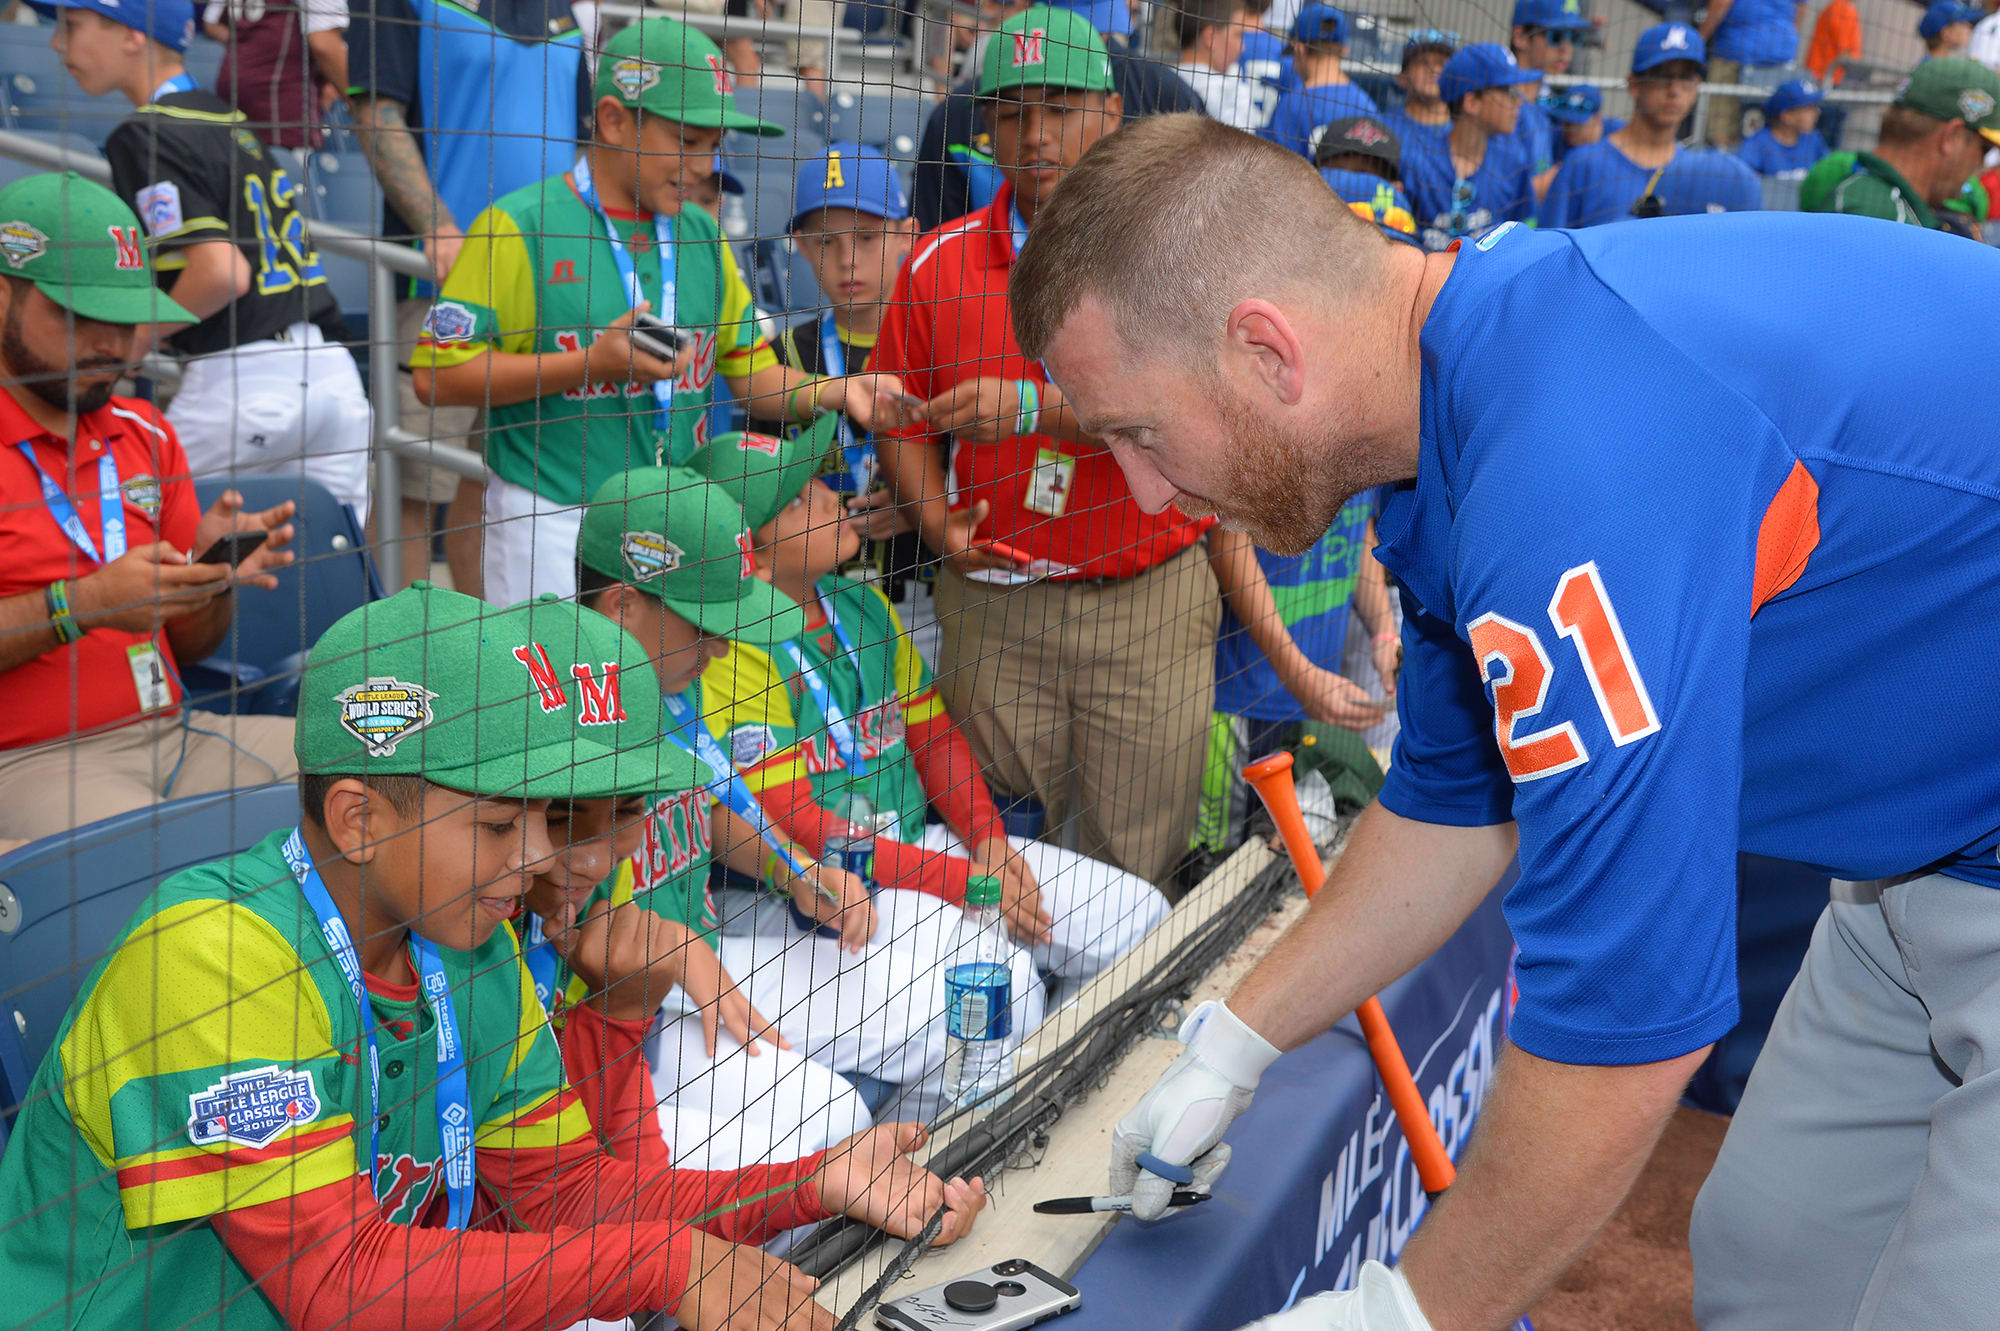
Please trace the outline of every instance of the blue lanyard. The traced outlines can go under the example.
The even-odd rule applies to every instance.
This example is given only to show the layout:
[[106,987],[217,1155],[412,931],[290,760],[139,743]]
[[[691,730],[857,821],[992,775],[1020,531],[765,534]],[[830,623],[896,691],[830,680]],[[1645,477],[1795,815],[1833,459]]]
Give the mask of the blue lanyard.
[[[808,661],[797,644],[789,642],[784,646],[798,666],[808,690],[825,717],[828,733],[853,779],[862,781],[867,775],[867,765],[861,745],[844,710],[836,700],[815,666]],[[859,657],[853,643],[823,593],[815,593],[822,612],[849,660],[858,663]]]
[[[846,415],[842,413],[837,418],[837,435],[846,468],[856,494],[866,494],[873,480],[874,447],[858,440]],[[835,378],[847,374],[845,348],[838,336],[833,314],[829,311],[819,321],[824,373]]]
[[555,996],[555,983],[560,959],[553,944],[547,940],[540,917],[530,910],[526,937],[522,951],[523,962],[527,967],[543,1010],[550,1010]]
[[671,719],[662,732],[686,751],[690,751],[719,775],[709,790],[755,830],[763,841],[797,874],[805,875],[809,867],[800,861],[788,843],[773,830],[763,809],[713,736],[698,721],[697,710],[684,693],[663,695],[663,702]]
[[103,566],[121,557],[127,552],[127,537],[119,472],[108,443],[98,463],[100,509],[105,553],[100,555],[69,496],[46,472],[35,455],[31,443],[23,441],[15,445],[38,476],[44,501],[58,525],[73,544],[90,559]]
[[[572,175],[579,197],[603,222],[606,238],[630,301],[634,307],[646,298],[632,258],[594,190],[587,152],[574,166]],[[670,324],[677,324],[677,253],[675,249],[672,219],[656,213],[654,219],[663,293],[651,312],[658,318]],[[668,430],[674,386],[671,380],[659,380],[652,387],[658,406],[656,418],[657,429]]]
[[164,81],[154,92],[150,101],[156,102],[168,95],[184,92],[197,91],[200,86],[192,74],[184,72]]
[[1016,206],[1010,202],[1010,220],[1013,255],[1018,258],[1028,236],[1028,225]]
[[[473,1200],[473,1132],[464,1057],[443,964],[435,946],[420,936],[411,934],[422,991],[434,1009],[438,1075],[435,1097],[448,1200],[448,1225],[455,1230],[468,1228]],[[296,826],[283,844],[283,854],[305,898],[318,917],[323,938],[350,989],[358,1009],[366,1047],[370,1084],[369,1114],[370,1152],[364,1167],[371,1179],[371,1195],[380,1198],[373,1172],[380,1157],[381,1095],[376,1023],[355,945],[317,870],[306,856],[301,830]]]

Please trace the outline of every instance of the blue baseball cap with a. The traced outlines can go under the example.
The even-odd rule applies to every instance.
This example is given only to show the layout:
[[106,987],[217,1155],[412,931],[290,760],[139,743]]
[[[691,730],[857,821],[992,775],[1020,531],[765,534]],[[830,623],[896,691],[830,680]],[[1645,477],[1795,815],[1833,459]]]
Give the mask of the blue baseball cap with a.
[[1603,96],[1597,87],[1589,85],[1577,85],[1565,89],[1545,91],[1539,99],[1539,107],[1554,121],[1564,124],[1583,124],[1602,110]]
[[1921,38],[1927,41],[1935,40],[1945,28],[1955,23],[1976,24],[1984,17],[1983,12],[1954,0],[1936,0],[1926,10],[1919,24],[1918,31]]
[[801,219],[823,208],[843,208],[897,222],[911,216],[902,183],[881,150],[854,142],[835,142],[825,151],[806,160],[798,170],[795,189],[794,213],[788,229],[796,229]]
[[1439,98],[1449,106],[1474,93],[1488,89],[1537,82],[1542,78],[1541,71],[1523,69],[1510,51],[1496,43],[1479,43],[1462,48],[1448,60],[1439,76]]
[[1824,99],[1824,91],[1816,81],[1808,78],[1788,80],[1774,90],[1765,103],[1764,111],[1767,119],[1773,119],[1785,112],[1799,107],[1820,105]]
[[1332,5],[1310,0],[1300,8],[1291,29],[1291,40],[1302,43],[1345,44],[1348,40],[1348,19],[1344,11]]
[[1512,20],[1513,26],[1558,30],[1582,31],[1593,26],[1582,8],[1581,0],[1516,0]]
[[1639,36],[1630,67],[1631,74],[1640,74],[1673,61],[1691,61],[1706,70],[1708,60],[1705,42],[1698,31],[1689,24],[1669,22],[1656,25],[1646,30]]
[[55,18],[62,9],[75,9],[91,12],[133,29],[177,52],[186,52],[194,33],[195,7],[189,0],[30,0],[31,8],[46,17]]

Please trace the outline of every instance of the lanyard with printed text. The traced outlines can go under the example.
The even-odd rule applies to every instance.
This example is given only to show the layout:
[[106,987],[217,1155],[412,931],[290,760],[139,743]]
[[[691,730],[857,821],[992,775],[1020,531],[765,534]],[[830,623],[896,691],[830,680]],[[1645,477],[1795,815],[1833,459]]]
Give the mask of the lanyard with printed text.
[[[864,780],[867,775],[867,763],[854,727],[815,666],[808,661],[797,643],[787,642],[784,646],[798,666],[806,686],[825,718],[829,736],[854,781]],[[859,666],[859,656],[852,641],[823,593],[815,593],[822,613],[848,659]]]
[[550,1010],[555,994],[555,986],[560,959],[553,944],[546,939],[541,917],[530,910],[522,954],[523,962],[527,967],[539,1001],[545,1011]]
[[[469,1225],[473,1198],[473,1137],[465,1061],[443,964],[436,946],[413,932],[411,939],[422,991],[433,1010],[438,1070],[435,1098],[448,1202],[448,1225],[455,1230]],[[319,920],[322,936],[350,989],[358,1009],[365,1044],[370,1083],[370,1151],[365,1167],[371,1177],[371,1195],[381,1198],[373,1172],[380,1157],[380,1133],[383,1116],[375,1019],[355,943],[317,870],[306,855],[301,829],[295,827],[283,844],[283,854],[305,898]]]
[[[873,484],[875,451],[873,445],[858,439],[847,416],[843,412],[837,416],[837,436],[844,465],[851,480],[853,493],[859,495],[866,494]],[[822,372],[831,377],[843,377],[847,374],[845,348],[838,336],[833,314],[829,310],[819,322],[823,361]]]
[[717,741],[698,720],[697,710],[684,693],[663,695],[663,702],[670,718],[662,732],[685,750],[692,753],[717,774],[717,780],[707,789],[755,830],[761,839],[797,874],[804,876],[809,867],[800,861],[793,849],[771,826],[763,809]]
[[[605,235],[632,307],[647,299],[631,256],[595,192],[588,158],[587,153],[576,161],[572,175],[579,196],[603,223]],[[675,250],[672,219],[655,212],[654,223],[661,278],[661,297],[651,308],[654,316],[670,324],[677,324],[677,255]],[[658,404],[657,429],[668,430],[674,385],[670,378],[653,383],[653,392]]]
[[45,503],[61,530],[82,553],[101,565],[115,561],[127,552],[127,537],[119,472],[108,444],[98,463],[100,508],[105,552],[100,555],[69,496],[44,469],[35,455],[31,443],[23,441],[15,445],[37,474]]
[[166,96],[177,93],[197,91],[200,85],[191,73],[183,72],[164,81],[154,92],[150,100],[156,103]]

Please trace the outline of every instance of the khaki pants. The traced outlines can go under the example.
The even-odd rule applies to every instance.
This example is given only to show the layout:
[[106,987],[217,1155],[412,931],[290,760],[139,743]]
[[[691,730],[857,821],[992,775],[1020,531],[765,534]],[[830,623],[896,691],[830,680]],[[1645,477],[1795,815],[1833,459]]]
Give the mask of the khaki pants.
[[0,754],[0,839],[32,840],[174,798],[292,779],[298,774],[293,749],[294,720],[286,717],[227,716],[193,710],[184,730],[180,713],[168,713],[111,730]]
[[946,706],[1000,794],[1034,796],[1045,805],[1051,830],[1065,822],[1073,792],[1083,854],[1111,862],[1153,884],[1161,882],[1184,852],[1197,809],[1213,692],[1214,649],[1221,603],[1201,544],[1167,562],[1132,579],[1096,584],[1046,581],[1010,588],[967,581],[949,567],[941,571],[935,591],[940,633],[938,684]]

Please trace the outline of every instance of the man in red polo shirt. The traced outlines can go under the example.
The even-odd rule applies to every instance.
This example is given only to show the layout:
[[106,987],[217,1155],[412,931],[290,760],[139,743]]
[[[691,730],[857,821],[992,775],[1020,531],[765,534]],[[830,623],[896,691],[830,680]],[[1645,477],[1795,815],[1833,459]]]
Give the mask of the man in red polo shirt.
[[[257,514],[241,514],[241,496],[229,491],[201,515],[176,435],[150,403],[112,396],[111,389],[132,358],[134,325],[194,319],[154,285],[134,213],[112,192],[73,174],[28,176],[0,194],[0,519],[0,830],[0,840],[18,842],[178,796],[293,777],[292,723],[288,718],[207,716],[199,729],[181,716],[177,661],[203,659],[220,645],[229,627],[235,581],[275,587],[269,570],[291,561],[290,502]],[[194,562],[222,536],[236,530],[264,531],[267,540],[236,567]]]
[[[869,368],[900,376],[910,393],[928,399],[924,419],[877,442],[881,468],[902,503],[913,507],[926,544],[945,558],[935,594],[941,630],[938,688],[998,792],[1041,799],[1056,827],[1074,804],[1085,851],[1160,885],[1185,851],[1197,804],[1213,693],[1213,655],[1220,617],[1218,586],[1310,714],[1326,720],[1353,689],[1304,658],[1284,630],[1247,538],[1211,528],[1169,509],[1156,517],[1139,509],[1109,451],[1082,431],[1039,365],[1026,363],[1015,342],[1007,304],[1008,272],[1037,210],[1064,172],[1122,119],[1103,39],[1075,12],[1038,6],[1005,22],[988,46],[979,87],[1005,184],[992,204],[920,237],[899,277]],[[1030,581],[1000,548],[1054,569],[1051,577]]]

